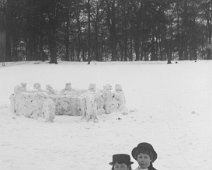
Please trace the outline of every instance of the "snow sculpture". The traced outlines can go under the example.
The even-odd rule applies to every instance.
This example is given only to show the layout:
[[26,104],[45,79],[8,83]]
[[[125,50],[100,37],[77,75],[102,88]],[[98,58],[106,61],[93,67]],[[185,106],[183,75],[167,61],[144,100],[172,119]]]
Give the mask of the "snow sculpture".
[[71,92],[72,90],[71,83],[67,83],[66,82],[65,87],[61,92],[61,94],[65,94]]
[[114,100],[115,110],[121,112],[127,112],[126,106],[126,102],[123,90],[121,85],[120,84],[116,84],[115,87]]
[[81,113],[79,109],[80,101],[79,96],[74,93],[68,93],[64,95],[57,95],[55,96],[56,110],[56,115],[66,115],[77,116],[81,115]]
[[96,92],[96,100],[97,110],[97,114],[104,114],[105,113],[104,106],[104,102],[103,91],[101,90],[97,91]]
[[99,121],[98,120],[97,115],[97,104],[96,99],[97,101],[96,94],[96,85],[94,84],[90,84],[88,90],[89,91],[85,93],[81,98],[81,105],[80,105],[82,113],[82,119],[88,120],[86,121],[93,120],[95,122]]
[[38,117],[42,117],[42,113],[41,111],[44,99],[39,93],[25,92],[23,92],[15,96],[16,110],[16,115],[23,115],[27,117],[37,119]]
[[53,95],[57,94],[56,89],[55,91],[51,85],[46,85],[46,90],[49,95]]
[[36,119],[40,118],[44,119],[43,118],[47,121],[53,121],[55,113],[55,104],[52,99],[50,99],[48,95],[44,93],[40,92],[34,93],[36,92],[32,92],[28,91],[30,92],[23,92],[18,95],[15,95],[15,99],[16,107],[15,114],[18,115],[23,115],[26,117]]
[[22,83],[14,88],[14,93],[18,93],[26,91],[26,88],[27,84],[23,82]]
[[53,122],[53,121],[55,117],[55,104],[53,100],[49,98],[45,99],[42,107],[42,111],[44,118],[46,122]]
[[91,85],[90,83],[88,89],[90,92],[94,92],[95,94],[96,90],[96,84],[91,83]]
[[[47,100],[48,94],[43,91],[42,91],[41,87],[39,83],[35,83],[33,86],[35,91],[27,91],[26,88],[26,83],[21,83],[21,85],[16,86],[14,89],[14,94],[11,95],[10,98],[11,109],[12,113],[16,114],[17,115],[24,115],[25,117],[34,118],[32,119],[44,118],[43,112],[42,112],[44,101]],[[47,109],[45,111],[45,116],[48,117],[49,117],[48,120],[52,121],[54,117],[50,118],[51,116],[46,116],[46,115],[50,114],[46,111]],[[55,103],[53,106],[54,109],[55,105]]]
[[10,109],[12,114],[14,114],[16,112],[15,105],[15,95],[13,94],[11,94],[9,98],[10,102]]
[[73,116],[76,115],[80,115],[79,106],[79,96],[77,91],[71,89],[71,83],[66,83],[65,87],[59,94],[55,89],[54,90],[52,86],[48,85],[47,84],[46,89],[47,93],[51,99],[55,102],[55,114],[58,115],[69,115]]
[[77,90],[71,88],[71,83],[66,83],[65,88],[59,92],[54,89],[51,85],[46,85],[46,90],[42,90],[40,84],[36,83],[33,85],[34,89],[33,91],[27,91],[26,87],[26,83],[22,83],[14,88],[14,94],[10,95],[11,112],[17,115],[23,115],[27,117],[35,119],[42,118],[49,122],[53,121],[56,115],[61,115],[82,116],[82,119],[98,121],[97,116],[104,113],[109,114],[113,112],[117,112],[127,113],[125,97],[121,84],[115,84],[115,91],[112,92],[112,87],[110,84],[106,84],[102,90],[96,90],[96,84],[89,84],[88,90]]
[[20,106],[16,101],[20,100],[20,93],[25,92],[26,90],[26,88],[27,84],[23,82],[21,84],[16,86],[14,89],[14,94],[11,94],[9,100],[10,98],[10,104],[12,113],[14,113],[18,114],[17,111],[18,110]]
[[108,114],[112,113],[113,98],[113,95],[111,89],[112,91],[112,86],[109,84],[108,84],[104,86],[103,89],[103,93],[104,107],[105,113]]
[[54,95],[54,99],[56,104],[56,112],[55,110],[56,115],[66,115],[75,116],[79,116],[81,115],[80,106],[80,95],[85,91],[80,90],[76,90],[71,88],[71,83],[66,83],[65,88],[58,94]]
[[79,101],[79,106],[80,114],[82,115],[82,119],[85,119],[86,117],[86,98],[85,94],[81,95],[80,94]]
[[33,87],[35,91],[42,91],[41,86],[39,83],[34,83]]
[[66,83],[65,88],[66,91],[71,91],[72,90],[71,83]]

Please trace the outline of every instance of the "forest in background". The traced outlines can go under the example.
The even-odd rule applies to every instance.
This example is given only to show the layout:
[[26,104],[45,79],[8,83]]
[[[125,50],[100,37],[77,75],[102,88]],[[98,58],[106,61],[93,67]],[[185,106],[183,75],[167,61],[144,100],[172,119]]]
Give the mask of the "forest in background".
[[167,60],[169,64],[173,60],[193,60],[202,59],[207,60],[212,59],[212,47],[211,43],[212,29],[212,0],[0,0],[0,61],[34,61],[39,60],[44,61],[48,60],[52,63],[57,63],[58,60],[71,61],[86,61],[89,63],[94,60],[97,61],[160,61]]

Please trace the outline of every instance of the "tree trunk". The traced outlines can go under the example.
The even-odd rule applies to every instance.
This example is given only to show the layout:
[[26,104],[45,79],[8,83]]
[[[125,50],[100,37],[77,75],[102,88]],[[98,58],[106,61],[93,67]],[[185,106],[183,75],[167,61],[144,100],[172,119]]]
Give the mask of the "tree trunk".
[[184,11],[183,15],[184,25],[183,23],[184,30],[183,43],[184,41],[183,50],[183,55],[184,53],[183,58],[184,60],[188,60],[188,37],[189,39],[188,34],[188,7],[187,0],[184,0]]
[[[141,49],[142,51],[141,47],[141,31],[143,31],[143,23],[141,26],[141,24],[143,17],[144,13],[143,15],[143,11],[140,6],[138,10],[136,13],[136,21],[134,29],[135,29],[134,40],[134,46],[136,57],[136,61],[142,60],[141,59]],[[142,41],[143,39],[142,37]],[[143,41],[142,42],[143,45]],[[142,36],[143,37],[143,34]]]
[[124,17],[124,61],[127,61],[127,50],[128,52],[127,47],[128,49],[127,45],[127,41],[128,37],[127,32],[127,16],[126,12],[127,14],[126,0],[124,0],[123,4],[124,2],[124,11],[123,9]]
[[130,39],[130,61],[133,61],[133,40],[131,36]]
[[156,44],[155,39],[154,30],[152,30],[152,35],[151,40],[152,38],[151,43],[151,61],[155,61],[159,59],[157,59],[156,50],[156,46],[155,48]]
[[6,31],[4,30],[0,30],[0,60],[1,62],[5,62],[6,58]]
[[117,55],[116,44],[117,46],[116,39],[115,37],[112,37],[111,45],[112,51],[112,61],[116,61],[117,59],[116,60]]
[[134,42],[135,46],[135,49],[136,61],[139,61],[140,59],[140,47],[139,34],[136,38],[135,36],[135,44]]
[[113,2],[106,1],[107,3],[107,21],[109,29],[110,35],[110,46],[112,54],[112,58],[111,59],[112,61],[116,61],[117,50],[116,49],[117,45],[116,24],[115,7],[116,9],[115,4],[116,3],[115,0],[111,1]]
[[67,24],[66,27],[65,42],[65,49],[66,53],[65,57],[65,61],[69,61],[69,34],[70,20],[70,11],[68,6],[67,17],[67,22],[66,20]]
[[207,21],[207,26],[208,32],[207,30],[208,34],[208,44],[207,53],[207,57],[208,61],[210,59],[212,59],[211,54],[212,46],[211,42],[212,44],[211,40],[212,34],[211,30],[212,28],[211,24],[212,26],[211,22],[211,18],[208,18]]
[[4,61],[5,63],[6,57],[6,20],[5,11],[3,11],[0,7],[1,12],[0,10],[0,61],[3,62],[3,66],[5,64]]
[[88,5],[87,3],[88,7],[88,64],[90,64],[91,60],[90,47],[90,0],[88,0]]
[[56,42],[56,23],[55,18],[50,18],[50,28],[49,41],[50,57],[50,63],[52,63],[57,64],[56,51],[57,53],[56,47],[57,49]]
[[96,23],[95,26],[95,60],[97,61],[101,61],[102,60],[99,55],[99,51],[98,38],[98,23]]
[[[75,15],[76,15],[77,25],[77,41],[76,46],[77,56],[78,60],[80,57],[81,45],[82,47],[81,38],[81,28],[80,21],[79,16],[80,18],[79,14],[80,16],[79,11],[77,11]],[[84,58],[83,61],[85,61]]]
[[101,57],[99,55],[99,43],[98,45],[99,41],[98,43],[99,34],[98,36],[99,32],[99,28],[98,24],[99,20],[99,8],[98,1],[95,3],[97,3],[96,6],[96,18],[94,26],[95,32],[95,60],[98,61],[102,61]]

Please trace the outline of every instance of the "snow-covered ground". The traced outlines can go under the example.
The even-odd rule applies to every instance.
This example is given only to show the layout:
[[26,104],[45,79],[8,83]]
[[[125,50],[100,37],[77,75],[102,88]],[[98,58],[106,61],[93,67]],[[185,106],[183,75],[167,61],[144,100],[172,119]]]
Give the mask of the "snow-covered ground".
[[[154,147],[158,154],[158,158],[153,165],[159,170],[183,170],[198,169],[211,170],[212,146],[212,61],[201,61],[195,62],[184,61],[177,64],[168,65],[164,62],[147,63],[143,62],[123,63],[119,62],[115,63],[91,63],[91,66],[84,63],[72,63],[62,62],[57,65],[52,65],[45,63],[26,62],[20,63],[7,63],[5,67],[0,66],[0,170],[82,170],[107,170],[112,168],[108,163],[112,160],[112,154],[119,153],[126,153],[130,154],[132,149],[140,142],[150,142]],[[103,84],[110,83],[114,86],[117,83],[122,84],[125,94],[129,111],[128,115],[114,114],[100,116],[98,123],[81,121],[80,117],[60,116],[56,116],[55,123],[47,123],[40,121],[22,117],[15,117],[11,115],[9,107],[9,95],[13,92],[13,88],[21,82],[26,82],[29,89],[32,88],[33,83],[38,82],[44,87],[47,83],[59,90],[64,88],[66,82],[71,82],[73,88],[84,89],[88,87],[89,83],[96,83],[98,88],[102,88]],[[136,161],[134,160],[133,169],[137,167]]]

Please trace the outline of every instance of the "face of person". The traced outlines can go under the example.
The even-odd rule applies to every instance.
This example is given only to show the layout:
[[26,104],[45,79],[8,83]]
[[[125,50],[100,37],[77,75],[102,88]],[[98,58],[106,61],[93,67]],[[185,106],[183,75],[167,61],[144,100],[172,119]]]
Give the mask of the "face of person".
[[114,166],[114,170],[129,170],[129,167],[124,163],[115,163]]
[[146,169],[150,166],[151,160],[149,155],[144,153],[140,153],[139,155],[138,153],[137,159],[138,165],[139,163],[140,168],[145,169]]

